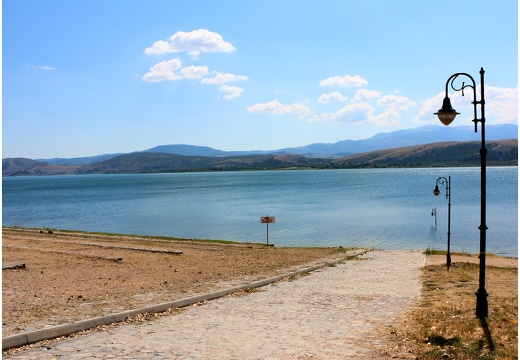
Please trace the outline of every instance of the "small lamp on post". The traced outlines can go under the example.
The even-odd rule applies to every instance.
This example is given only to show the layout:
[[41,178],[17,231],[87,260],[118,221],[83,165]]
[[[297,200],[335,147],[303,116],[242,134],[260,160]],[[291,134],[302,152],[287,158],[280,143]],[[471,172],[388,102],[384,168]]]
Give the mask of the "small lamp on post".
[[446,197],[448,201],[448,220],[447,241],[447,259],[446,263],[448,272],[451,265],[450,240],[451,230],[450,232],[451,214],[451,177],[446,178],[444,177],[437,178],[435,187],[432,193],[437,197],[441,192],[438,186],[440,184],[446,184]]
[[[448,94],[448,85],[455,91],[461,91],[463,96],[465,88],[471,88],[473,91],[473,98],[474,116],[475,132],[477,132],[477,123],[481,122],[481,130],[482,146],[480,150],[481,166],[481,195],[480,224],[479,228],[480,232],[479,275],[479,287],[476,293],[476,316],[481,319],[488,316],[488,294],[485,288],[486,250],[486,230],[488,229],[486,225],[486,161],[487,151],[485,145],[485,111],[484,88],[484,71],[482,67],[480,70],[480,101],[477,101],[477,89],[475,81],[468,73],[457,73],[448,78],[445,89],[445,96],[442,107],[435,114],[444,125],[449,125],[455,118],[458,113],[451,107],[451,103]],[[461,87],[454,87],[454,81],[460,76],[466,77],[471,80],[471,84],[462,83]],[[477,118],[477,105],[480,105],[480,119]]]

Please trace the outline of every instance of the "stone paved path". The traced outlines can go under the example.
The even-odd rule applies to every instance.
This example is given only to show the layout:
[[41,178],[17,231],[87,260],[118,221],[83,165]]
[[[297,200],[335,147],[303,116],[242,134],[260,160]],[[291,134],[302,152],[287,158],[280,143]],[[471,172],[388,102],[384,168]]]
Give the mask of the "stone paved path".
[[378,342],[366,335],[372,330],[390,323],[404,308],[417,300],[420,292],[419,270],[425,260],[423,255],[416,251],[373,251],[364,255],[360,261],[354,260],[332,267],[327,267],[294,280],[274,283],[244,297],[229,297],[217,299],[200,306],[192,306],[176,315],[162,317],[141,324],[127,324],[73,338],[51,343],[46,347],[33,348],[3,358],[6,359],[312,359],[351,359],[370,358],[370,347]]

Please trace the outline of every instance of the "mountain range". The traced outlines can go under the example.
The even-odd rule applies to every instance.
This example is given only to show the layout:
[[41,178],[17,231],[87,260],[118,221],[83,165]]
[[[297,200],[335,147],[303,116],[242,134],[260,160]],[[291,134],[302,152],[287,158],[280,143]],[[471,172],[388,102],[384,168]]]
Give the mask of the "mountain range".
[[[165,145],[141,151],[124,154],[108,154],[85,158],[36,160],[21,158],[7,158],[2,161],[2,176],[126,173],[146,173],[192,171],[208,171],[266,169],[321,168],[401,167],[450,166],[476,166],[480,164],[480,141],[474,141],[475,133],[472,141],[465,141],[467,132],[474,128],[461,126],[448,131],[438,126],[425,126],[420,128],[379,134],[367,140],[347,140],[332,144],[313,144],[297,148],[288,148],[271,151],[250,151],[228,152],[201,146],[181,145]],[[487,133],[488,165],[518,165],[518,129],[516,125],[495,125],[488,128]],[[439,142],[434,141],[442,136],[449,139]],[[503,140],[492,140],[498,138]]]
[[[185,145],[186,144],[162,145],[141,151],[144,152],[162,153],[189,156],[223,157],[268,154],[287,154],[300,155],[311,158],[338,158],[363,152],[438,142],[453,141],[476,141],[480,139],[480,131],[476,134],[473,126],[457,126],[451,127],[432,125],[427,125],[421,127],[385,133],[380,133],[364,140],[345,140],[334,143],[316,143],[299,147],[277,149],[277,150],[224,151],[205,146]],[[69,158],[37,159],[39,161],[57,165],[85,165],[99,162],[124,154],[117,153],[113,154],[106,154],[89,157]],[[518,126],[511,124],[503,124],[499,125],[487,125],[486,130],[486,140],[518,139]]]

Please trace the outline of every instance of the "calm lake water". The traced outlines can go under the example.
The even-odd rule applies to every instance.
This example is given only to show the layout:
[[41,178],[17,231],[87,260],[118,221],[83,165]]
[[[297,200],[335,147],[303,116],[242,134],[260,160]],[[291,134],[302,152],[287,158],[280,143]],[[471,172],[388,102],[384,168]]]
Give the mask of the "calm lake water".
[[[437,178],[451,176],[451,235],[452,251],[465,251],[476,254],[479,250],[480,200],[480,168],[429,168],[425,169],[389,169],[278,171],[113,175],[53,176],[37,177],[8,177],[2,179],[2,220],[4,226],[40,227],[103,232],[256,242],[266,242],[266,225],[260,223],[260,216],[275,216],[275,223],[269,225],[269,242],[279,246],[315,246],[328,247],[369,246],[386,249],[445,249],[447,236],[447,202],[444,184],[440,186],[441,194],[436,197],[432,192]],[[514,256],[518,255],[518,180],[517,167],[496,167],[487,169],[487,252]],[[437,226],[432,213],[433,207],[437,212]]]

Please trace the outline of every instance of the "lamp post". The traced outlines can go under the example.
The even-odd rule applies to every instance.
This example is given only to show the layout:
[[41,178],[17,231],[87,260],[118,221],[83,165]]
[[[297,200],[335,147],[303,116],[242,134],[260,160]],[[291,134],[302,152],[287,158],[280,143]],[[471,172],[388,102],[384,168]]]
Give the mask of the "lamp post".
[[[448,94],[448,85],[455,91],[461,91],[463,96],[465,88],[471,88],[473,92],[474,119],[472,120],[475,125],[475,132],[477,132],[477,123],[481,122],[481,130],[482,146],[480,150],[481,166],[481,193],[480,228],[479,279],[479,287],[476,293],[476,316],[479,318],[484,318],[488,316],[488,294],[485,288],[486,250],[486,232],[487,228],[486,223],[486,159],[487,151],[485,145],[485,111],[484,88],[484,71],[482,67],[480,70],[480,101],[477,101],[477,92],[475,80],[468,73],[457,73],[448,78],[442,108],[435,114],[444,125],[449,125],[455,118],[458,113],[451,107],[451,103]],[[466,84],[463,81],[461,86],[456,88],[454,82],[460,75],[471,79],[471,84]],[[480,119],[477,118],[477,105],[480,105]]]
[[451,213],[451,177],[446,178],[444,177],[437,178],[435,187],[432,193],[437,197],[441,192],[438,186],[439,184],[443,185],[446,184],[446,197],[448,201],[448,220],[447,241],[447,259],[446,263],[448,272],[451,265],[450,243],[450,239],[451,231],[450,233]]

